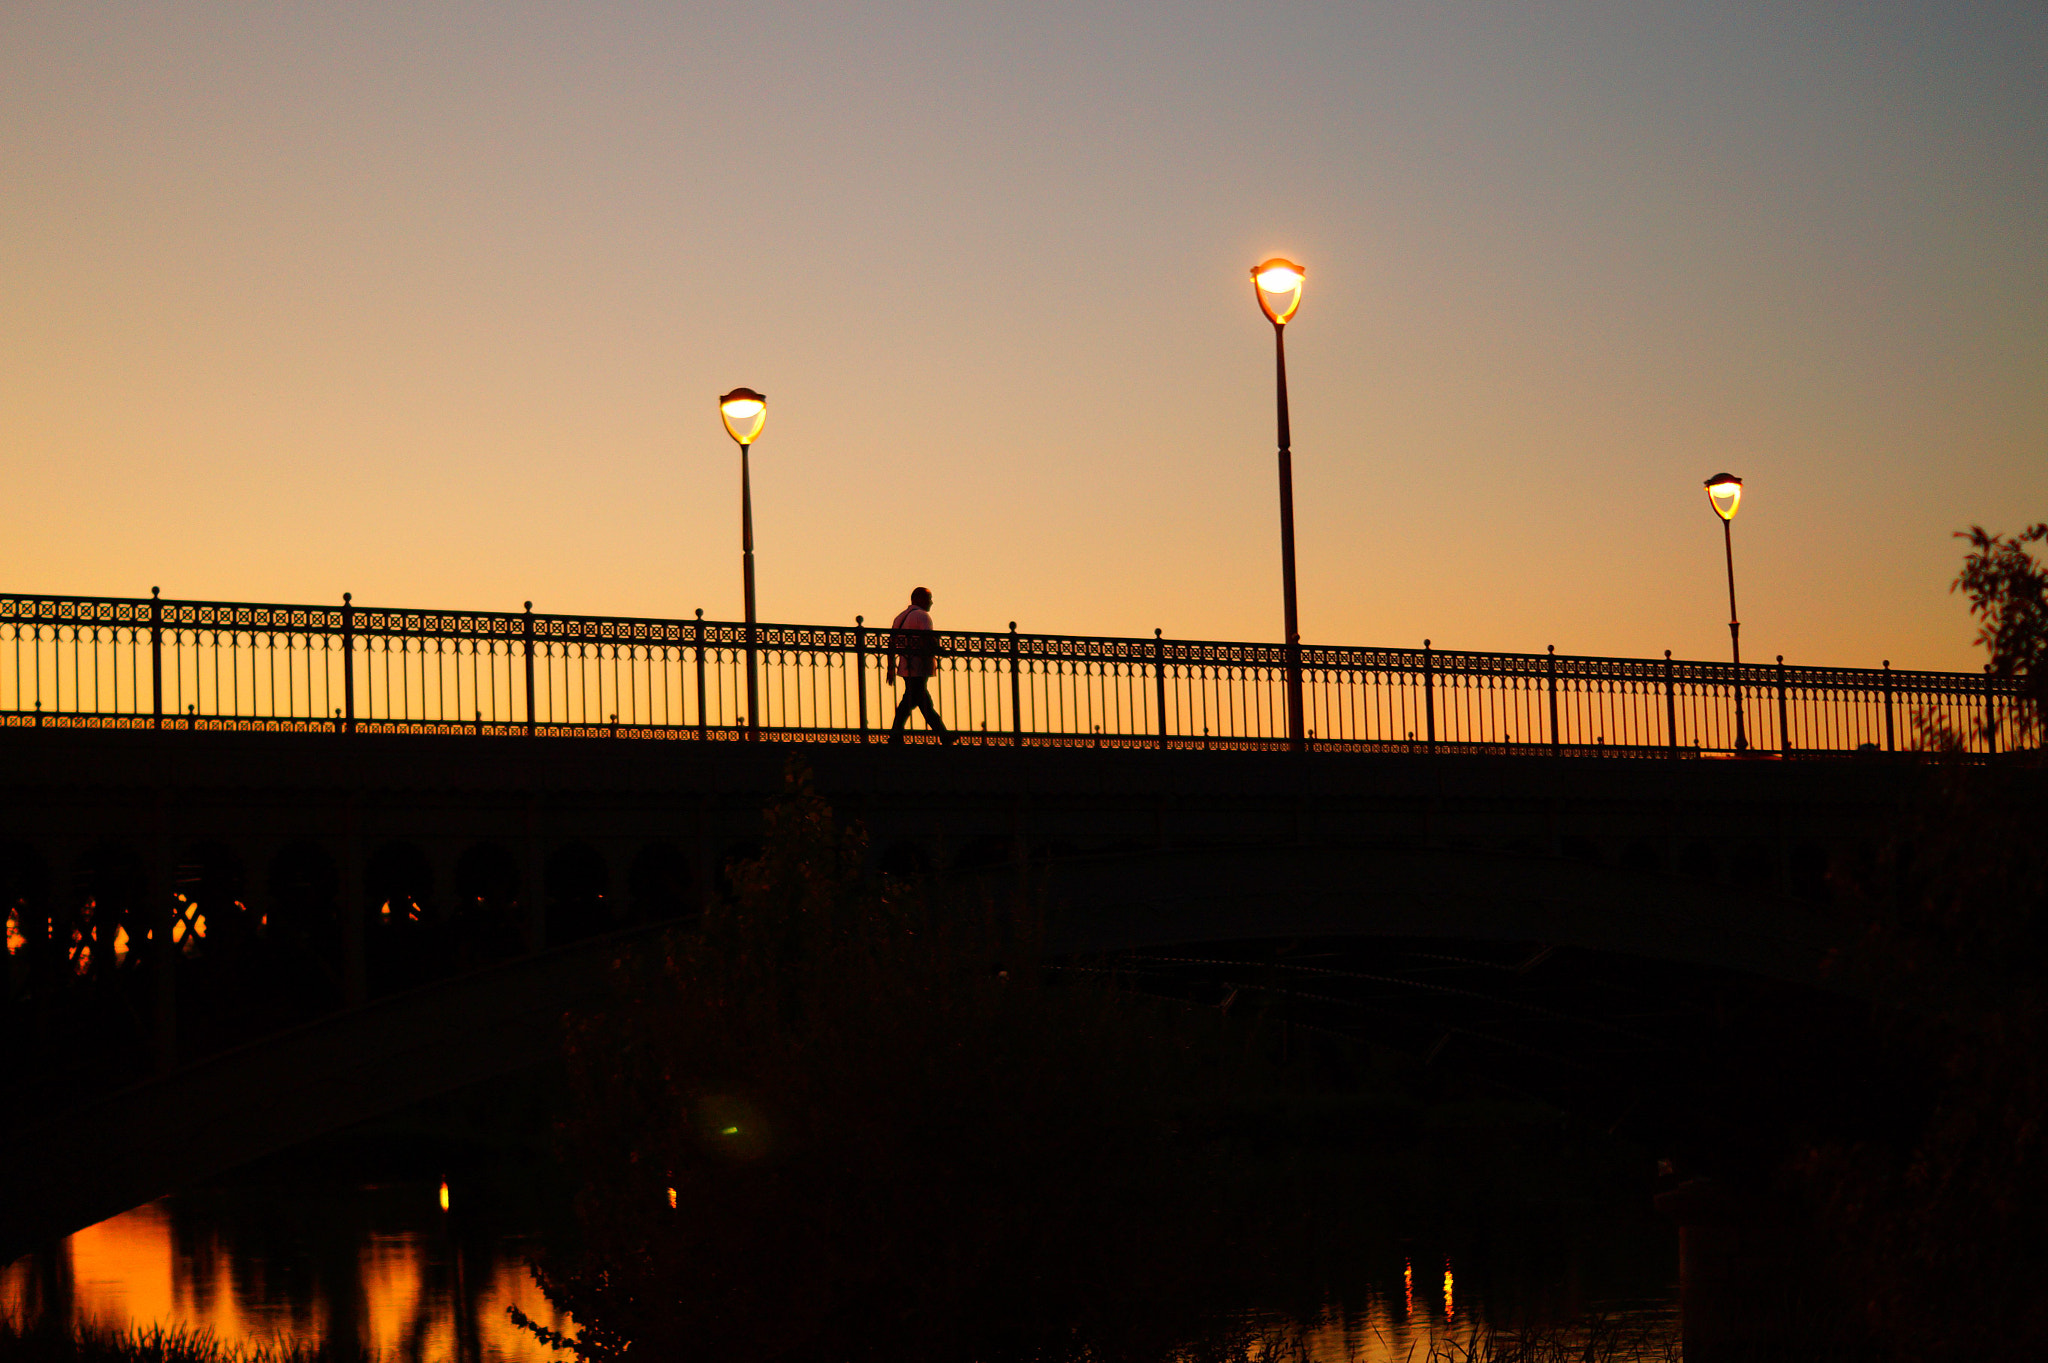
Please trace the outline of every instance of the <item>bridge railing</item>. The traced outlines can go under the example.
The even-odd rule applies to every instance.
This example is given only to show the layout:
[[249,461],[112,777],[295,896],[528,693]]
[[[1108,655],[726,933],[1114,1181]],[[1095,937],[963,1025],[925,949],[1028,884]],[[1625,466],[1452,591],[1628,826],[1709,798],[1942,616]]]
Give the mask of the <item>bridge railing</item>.
[[[366,607],[0,594],[0,724],[171,727],[731,740],[747,734],[748,629],[740,622]],[[1912,747],[1921,720],[1943,722],[1979,753],[2036,741],[2014,683],[1980,674],[1728,663],[1420,649],[1301,647],[1307,729],[1318,750],[1592,751],[1649,757],[1735,750],[1738,704],[1750,748],[1790,754]],[[1027,634],[943,631],[932,690],[945,721],[973,742],[1044,746],[1278,747],[1286,742],[1286,651],[1280,644]],[[858,623],[848,626],[758,624],[753,636],[760,728],[774,738],[876,742],[887,733],[899,693],[891,679],[890,631]]]

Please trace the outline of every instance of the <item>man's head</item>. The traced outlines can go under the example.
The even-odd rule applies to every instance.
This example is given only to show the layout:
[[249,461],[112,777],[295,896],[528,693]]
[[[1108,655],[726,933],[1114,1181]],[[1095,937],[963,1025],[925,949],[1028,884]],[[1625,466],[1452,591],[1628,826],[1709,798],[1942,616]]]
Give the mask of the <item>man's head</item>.
[[913,607],[923,610],[929,610],[932,604],[932,594],[928,588],[920,586],[913,589],[910,595],[910,602]]

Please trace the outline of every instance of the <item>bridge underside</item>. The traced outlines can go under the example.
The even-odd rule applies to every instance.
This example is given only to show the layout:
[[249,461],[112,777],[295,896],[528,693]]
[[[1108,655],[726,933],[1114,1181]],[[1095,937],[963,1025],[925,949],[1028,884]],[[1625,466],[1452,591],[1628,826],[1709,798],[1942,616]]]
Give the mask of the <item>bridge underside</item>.
[[[188,1182],[391,1109],[549,1055],[561,1011],[601,990],[604,964],[641,934],[721,893],[721,868],[758,838],[760,809],[799,759],[843,816],[862,820],[885,870],[929,873],[972,893],[1031,893],[1047,911],[1050,951],[1067,960],[1108,956],[1145,987],[1208,1004],[1262,995],[1301,1025],[1344,1031],[1350,1023],[1417,1050],[1571,1051],[1619,1017],[1562,960],[1662,962],[1621,992],[1656,993],[1657,970],[1812,987],[1826,939],[1814,909],[1830,855],[1874,838],[1914,774],[1903,762],[1782,763],[741,744],[673,748],[617,741],[15,730],[0,738],[5,894],[21,923],[46,939],[10,949],[9,1042],[45,1063],[25,1065],[12,1110],[48,1115],[9,1123],[9,1168],[53,1171],[8,1200],[0,1251],[7,1255]],[[154,925],[152,944],[111,953],[112,933]],[[1665,1063],[1655,1038],[1623,1043],[1635,1066]],[[1511,976],[1549,991],[1538,1001],[1484,983]],[[1447,963],[1427,943],[1475,943]],[[1577,1040],[1537,1034],[1560,1014]],[[296,1013],[273,997],[288,975]],[[1383,944],[1345,957],[1344,941]],[[1481,974],[1446,984],[1444,968]]]

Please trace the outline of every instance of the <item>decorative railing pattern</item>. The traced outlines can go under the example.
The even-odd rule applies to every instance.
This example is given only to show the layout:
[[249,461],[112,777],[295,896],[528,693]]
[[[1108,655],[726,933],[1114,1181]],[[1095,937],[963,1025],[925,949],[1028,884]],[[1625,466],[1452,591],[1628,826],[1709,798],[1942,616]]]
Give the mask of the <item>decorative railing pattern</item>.
[[[235,603],[0,594],[0,725],[267,729],[726,740],[748,737],[746,668],[756,667],[760,734],[781,740],[878,741],[888,733],[895,704],[887,627],[762,624],[728,622],[455,611]],[[1738,692],[1750,749],[1792,755],[1912,747],[1920,722],[1944,723],[1979,753],[2040,741],[2012,680],[1972,674],[1811,667],[1690,661],[1434,650],[1301,647],[1307,729],[1316,750],[1566,751],[1648,756],[1734,751]],[[1274,644],[1022,634],[942,631],[932,691],[944,718],[969,742],[1025,745],[1268,748],[1286,745],[1286,649]]]

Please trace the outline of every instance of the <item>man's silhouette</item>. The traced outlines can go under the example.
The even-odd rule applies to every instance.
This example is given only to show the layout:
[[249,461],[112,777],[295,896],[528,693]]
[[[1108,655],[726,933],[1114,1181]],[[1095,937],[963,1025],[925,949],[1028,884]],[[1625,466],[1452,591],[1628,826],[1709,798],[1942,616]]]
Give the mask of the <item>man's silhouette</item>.
[[918,587],[911,592],[910,605],[892,622],[890,644],[893,676],[903,678],[905,691],[897,708],[889,742],[893,744],[902,742],[904,727],[913,709],[921,711],[929,727],[940,734],[943,743],[951,743],[955,737],[943,724],[929,695],[929,680],[936,670],[937,642],[929,612],[933,597],[928,588]]

